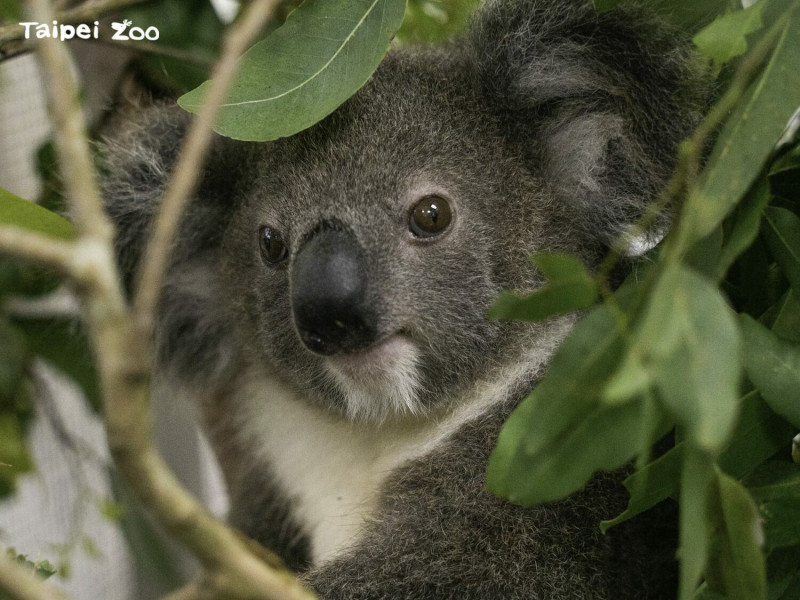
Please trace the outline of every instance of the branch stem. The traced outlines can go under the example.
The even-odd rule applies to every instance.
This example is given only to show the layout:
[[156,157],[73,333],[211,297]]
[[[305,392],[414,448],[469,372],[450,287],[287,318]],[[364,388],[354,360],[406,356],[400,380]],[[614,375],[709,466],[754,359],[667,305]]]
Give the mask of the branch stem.
[[238,69],[239,58],[255,36],[262,28],[267,18],[275,10],[278,0],[255,0],[223,41],[223,53],[212,74],[212,82],[205,100],[205,104],[190,126],[172,176],[167,185],[161,206],[139,275],[134,302],[134,319],[144,336],[150,337],[153,330],[157,303],[168,266],[174,239],[186,206],[198,183],[201,166],[213,140],[213,125]]
[[14,600],[69,600],[67,596],[38,579],[32,573],[4,557],[0,557],[0,588],[8,594]]

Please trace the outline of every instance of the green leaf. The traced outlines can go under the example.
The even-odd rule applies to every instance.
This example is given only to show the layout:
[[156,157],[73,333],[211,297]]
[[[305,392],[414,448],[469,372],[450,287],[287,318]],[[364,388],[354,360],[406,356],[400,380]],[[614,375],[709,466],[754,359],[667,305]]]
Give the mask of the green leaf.
[[[767,600],[780,600],[784,597],[784,593],[791,587],[794,579],[800,584],[800,546],[780,548],[773,549],[767,558],[768,587]],[[800,595],[796,595],[785,599],[800,597]]]
[[770,170],[769,177],[770,189],[773,194],[796,202],[800,200],[800,147],[799,147],[781,157]]
[[19,21],[22,17],[22,9],[19,0],[0,0],[0,21],[12,22]]
[[723,219],[752,185],[758,176],[797,107],[800,96],[800,11],[795,3],[787,15],[787,21],[769,61],[759,78],[752,83],[744,99],[738,105],[726,122],[703,171],[701,184],[687,198],[681,223],[685,223],[679,233],[681,246],[686,249],[695,241],[707,236]]
[[599,401],[598,392],[615,367],[623,349],[623,344],[617,324],[610,310],[604,305],[593,310],[575,326],[553,359],[546,376],[512,414],[501,432],[497,446],[490,457],[488,475],[488,487],[494,493],[518,503],[527,505],[557,499],[579,489],[595,471],[615,469],[630,459],[637,450],[641,402],[610,406]]
[[791,498],[782,498],[763,502],[759,504],[759,510],[764,523],[764,532],[768,548],[782,547],[800,544],[800,500],[796,497]]
[[115,499],[123,509],[119,522],[120,528],[132,552],[133,557],[140,571],[154,587],[159,587],[162,591],[173,590],[183,584],[185,580],[179,570],[162,533],[154,527],[152,520],[146,513],[144,508],[128,487],[128,485],[115,469],[109,468],[109,479]]
[[31,202],[25,200],[3,189],[0,189],[0,223],[11,225],[46,235],[55,238],[68,240],[74,238],[76,234],[74,227],[69,221]]
[[32,352],[46,360],[74,380],[82,389],[92,407],[99,411],[101,399],[98,376],[88,339],[79,322],[74,319],[28,319],[16,318],[13,323],[25,333]]
[[395,39],[402,43],[430,43],[446,39],[463,30],[466,26],[472,13],[479,3],[479,0],[408,0],[405,16],[402,26],[398,32]]
[[684,263],[691,268],[701,274],[708,277],[714,277],[720,261],[724,238],[724,234],[722,226],[718,226],[711,233],[695,243],[688,251],[684,259]]
[[726,273],[737,257],[752,244],[758,235],[763,210],[770,198],[769,187],[766,178],[759,178],[741,202],[737,205],[731,218],[730,227],[726,234],[722,249],[717,261],[715,272],[715,276],[717,280],[723,279]]
[[665,406],[680,425],[685,427],[694,444],[712,453],[718,452],[727,440],[735,423],[739,396],[738,387],[740,364],[740,339],[733,314],[715,286],[706,279],[683,266],[674,266],[664,272],[651,295],[636,342],[643,356],[649,358],[651,372]]
[[[332,112],[364,84],[383,58],[391,38],[401,25],[405,10],[405,0],[308,0],[290,14],[283,26],[254,46],[242,57],[240,71],[223,106],[215,130],[222,134],[240,140],[265,141],[292,135],[314,124]],[[199,112],[209,85],[207,82],[179,99],[179,105],[191,112]]]
[[32,470],[32,463],[26,445],[21,421],[18,415],[11,413],[0,412],[0,498],[14,492],[17,476]]
[[0,318],[0,409],[6,400],[12,398],[16,393],[23,376],[24,369],[31,355],[25,337],[19,329],[15,327],[5,319]]
[[[661,14],[665,18],[677,26],[691,32],[696,31],[709,22],[715,17],[730,6],[730,0],[705,0],[701,2],[694,0],[643,0],[641,3]],[[620,4],[622,0],[593,0],[597,12],[607,12]]]
[[706,511],[706,519],[713,529],[711,537],[712,549],[706,578],[711,588],[723,591],[729,600],[758,600],[766,597],[766,567],[761,548],[763,536],[759,514],[755,504],[745,488],[736,480],[718,471],[716,480]]
[[764,464],[743,481],[758,504],[764,523],[767,544],[770,548],[800,544],[800,465],[785,461],[772,461]]
[[795,293],[800,295],[800,218],[790,211],[779,207],[769,206],[764,211],[764,237],[771,252],[789,281]]
[[776,310],[772,322],[771,329],[776,335],[782,339],[796,344],[800,344],[800,296],[789,289],[784,296],[776,306]]
[[797,598],[800,598],[800,571],[799,571],[790,582],[787,586],[782,596],[780,596],[779,600],[797,600]]
[[711,58],[718,65],[722,65],[735,57],[745,53],[748,47],[747,40],[747,35],[763,28],[762,14],[767,2],[762,0],[745,9],[726,14],[719,17],[703,29],[693,38],[693,42],[702,53]]
[[6,556],[8,559],[13,561],[27,570],[32,571],[44,581],[56,573],[56,570],[50,562],[46,560],[38,561],[34,563],[28,559],[27,555],[18,554],[14,548],[8,548],[6,551]]
[[683,454],[683,467],[681,473],[679,523],[679,542],[678,557],[680,561],[679,586],[679,600],[688,600],[692,598],[705,567],[708,556],[709,538],[704,517],[706,504],[714,474],[712,458],[702,451],[687,445]]
[[775,460],[764,463],[755,471],[746,477],[743,482],[747,487],[755,500],[759,502],[769,500],[783,498],[796,498],[800,502],[800,465],[785,461],[779,461]]
[[597,290],[596,283],[578,258],[571,255],[555,253],[540,253],[531,259],[548,280],[544,286],[524,298],[508,292],[502,292],[489,311],[489,317],[495,319],[517,319],[529,321],[540,321],[552,316],[586,308],[594,304],[597,298]]
[[781,340],[774,334],[747,315],[740,315],[739,321],[745,342],[744,365],[748,377],[758,389],[765,400],[774,411],[796,426],[800,428],[800,347]]
[[[743,477],[786,445],[797,432],[771,410],[754,391],[742,398],[738,423],[729,443],[719,456],[719,464],[723,471],[733,477]],[[627,509],[615,518],[601,523],[601,529],[605,531],[647,510],[658,503],[670,497],[677,498],[685,442],[680,442],[672,449],[626,479],[623,483],[631,496]]]
[[131,20],[135,26],[157,25],[159,30],[159,38],[154,44],[158,46],[188,52],[197,59],[205,59],[205,64],[171,57],[155,53],[143,53],[136,59],[137,73],[142,75],[152,84],[182,93],[200,85],[209,75],[210,66],[218,55],[224,28],[210,0],[162,0],[128,8],[124,13],[125,18]]

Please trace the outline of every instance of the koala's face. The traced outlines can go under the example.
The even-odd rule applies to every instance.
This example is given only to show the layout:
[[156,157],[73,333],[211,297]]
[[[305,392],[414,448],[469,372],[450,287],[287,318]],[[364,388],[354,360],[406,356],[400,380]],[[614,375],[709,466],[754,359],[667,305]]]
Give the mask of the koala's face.
[[530,288],[535,274],[526,258],[548,242],[541,235],[545,218],[536,207],[546,203],[542,187],[511,153],[465,83],[428,77],[420,60],[390,58],[366,87],[328,119],[300,135],[268,145],[245,204],[232,223],[224,250],[229,280],[224,292],[235,301],[259,352],[277,373],[321,402],[358,419],[381,419],[402,413],[419,413],[445,400],[516,349],[529,326],[487,320],[487,308],[502,288]]

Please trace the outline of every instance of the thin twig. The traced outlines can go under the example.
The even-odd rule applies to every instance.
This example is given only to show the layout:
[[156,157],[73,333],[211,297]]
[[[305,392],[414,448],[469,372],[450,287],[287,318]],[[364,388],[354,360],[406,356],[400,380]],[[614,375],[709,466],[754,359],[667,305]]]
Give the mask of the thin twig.
[[209,67],[213,64],[213,60],[200,56],[195,52],[169,46],[143,41],[116,41],[101,39],[90,39],[85,42],[96,44],[105,45],[132,50],[138,53],[146,53],[171,58],[205,67]]
[[[103,39],[81,40],[85,43],[92,43],[126,49],[139,53],[143,53],[166,57],[201,66],[208,67],[213,64],[212,60],[199,56],[195,53],[177,48],[143,41],[115,41]],[[36,46],[31,42],[14,42],[14,45],[0,49],[0,62],[34,51]]]
[[28,570],[3,557],[0,557],[0,588],[8,594],[14,600],[68,600],[69,597],[53,588],[37,578]]
[[279,0],[257,0],[248,7],[247,12],[226,37],[223,44],[223,53],[212,74],[212,82],[204,101],[204,105],[190,127],[185,139],[174,173],[167,185],[158,217],[143,260],[133,305],[135,322],[145,336],[149,337],[153,329],[155,316],[155,309],[168,265],[174,238],[186,205],[197,184],[199,172],[214,135],[212,129],[218,113],[236,73],[240,56],[263,26],[267,18],[274,10]]
[[[60,160],[67,198],[74,212],[73,217],[80,232],[98,241],[111,242],[113,235],[113,229],[103,210],[102,202],[86,132],[87,126],[81,109],[79,89],[72,75],[70,59],[62,44],[53,38],[43,38],[39,44],[40,59],[45,76],[48,103],[54,123],[54,136]],[[30,3],[32,16],[38,22],[50,22],[54,17],[48,2],[44,0],[35,0]]]
[[[190,494],[182,488],[153,446],[151,420],[149,409],[151,338],[134,324],[123,298],[113,257],[111,228],[102,212],[90,161],[77,162],[73,160],[65,170],[66,197],[79,216],[79,248],[86,250],[80,260],[75,260],[86,283],[79,289],[97,356],[104,401],[104,413],[110,449],[121,474],[139,498],[171,533],[191,550],[204,566],[210,590],[217,596],[226,598],[305,599],[314,598],[288,572],[268,563],[247,541],[216,519]],[[67,152],[85,147],[84,132],[75,95],[75,85],[68,68],[58,73],[68,62],[63,45],[51,40],[44,47],[41,55],[51,88],[51,106],[62,143],[56,146],[63,161]],[[191,192],[193,178],[181,174],[195,172],[210,138],[214,111],[206,111],[187,142],[188,152],[176,168],[177,191],[172,191],[166,204],[173,209],[162,222],[170,223],[180,218],[181,196]],[[220,99],[224,94],[224,83],[231,80],[237,57],[262,25],[275,0],[259,0],[251,5],[243,21],[232,32],[225,45],[226,51],[218,72],[222,82],[214,86]],[[171,239],[169,227],[156,244],[168,251]],[[48,18],[45,0],[35,0],[43,21]],[[65,96],[71,100],[62,107],[54,101]],[[160,280],[156,278],[154,297],[158,295]]]
[[74,266],[73,255],[75,247],[73,243],[60,241],[25,229],[9,225],[0,224],[0,254],[5,254],[44,266],[52,268],[66,275],[74,275]]

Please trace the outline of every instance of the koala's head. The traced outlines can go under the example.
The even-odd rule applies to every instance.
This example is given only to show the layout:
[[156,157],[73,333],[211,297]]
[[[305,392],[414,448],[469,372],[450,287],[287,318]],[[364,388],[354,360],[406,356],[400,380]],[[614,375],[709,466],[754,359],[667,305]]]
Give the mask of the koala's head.
[[234,302],[262,360],[316,400],[356,418],[379,419],[398,414],[425,412],[516,354],[547,327],[486,320],[487,309],[502,288],[529,291],[542,282],[527,259],[534,251],[574,251],[591,267],[656,194],[672,167],[675,145],[694,123],[700,94],[687,52],[645,19],[632,14],[598,17],[582,3],[543,9],[535,2],[489,5],[469,38],[445,49],[404,50],[391,53],[365,87],[323,122],[293,137],[262,146],[252,167],[256,174],[223,239],[225,295]]
[[[326,120],[291,138],[265,144],[224,143],[210,162],[199,198],[189,213],[175,263],[185,270],[195,255],[212,255],[222,283],[217,299],[231,309],[245,354],[319,403],[357,419],[378,420],[437,407],[500,365],[507,364],[545,333],[549,325],[488,321],[487,309],[502,288],[529,292],[543,282],[527,258],[536,251],[576,252],[591,269],[655,196],[673,168],[676,145],[695,125],[706,95],[704,75],[685,42],[633,8],[597,16],[588,1],[498,0],[484,6],[468,36],[444,48],[402,49],[391,52],[368,83]],[[178,301],[172,328],[182,334],[217,327],[188,301]],[[156,170],[148,158],[146,169],[129,168],[115,186],[131,197]],[[123,230],[121,248],[134,239],[123,208],[110,206]],[[167,135],[150,134],[151,153],[165,161]],[[183,279],[175,274],[172,289],[180,289]],[[666,216],[654,229],[664,230]]]

